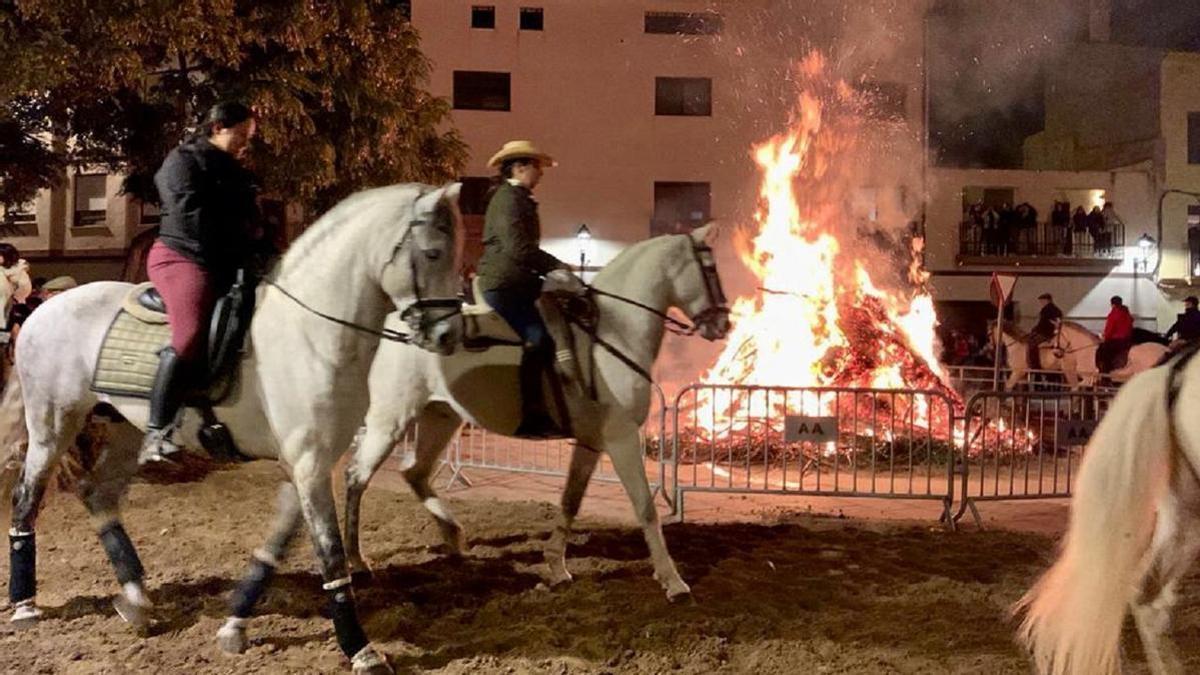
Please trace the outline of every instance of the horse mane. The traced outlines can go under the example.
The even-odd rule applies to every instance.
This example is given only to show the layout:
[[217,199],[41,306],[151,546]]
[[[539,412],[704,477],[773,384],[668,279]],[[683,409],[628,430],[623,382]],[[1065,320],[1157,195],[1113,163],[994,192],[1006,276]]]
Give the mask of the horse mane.
[[288,249],[276,267],[276,271],[281,274],[304,262],[324,242],[332,235],[350,223],[365,223],[374,220],[366,214],[381,204],[401,201],[406,197],[416,201],[429,187],[417,184],[400,184],[368,189],[351,195],[342,200],[320,217],[298,237]]
[[610,278],[626,278],[634,271],[632,267],[634,263],[640,261],[645,250],[665,245],[669,239],[688,235],[664,234],[642,241],[625,248],[621,251],[597,273],[593,283],[602,285]]

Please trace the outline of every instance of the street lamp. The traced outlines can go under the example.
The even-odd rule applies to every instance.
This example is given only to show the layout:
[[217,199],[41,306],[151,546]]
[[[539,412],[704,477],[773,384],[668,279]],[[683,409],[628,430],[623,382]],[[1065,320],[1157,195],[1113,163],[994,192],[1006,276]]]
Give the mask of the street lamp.
[[1143,233],[1136,241],[1138,252],[1134,268],[1144,273],[1147,269],[1157,243],[1156,240],[1147,233]]
[[579,270],[581,279],[585,271],[588,251],[591,245],[592,237],[590,230],[586,224],[581,224],[576,233],[576,239],[579,250]]

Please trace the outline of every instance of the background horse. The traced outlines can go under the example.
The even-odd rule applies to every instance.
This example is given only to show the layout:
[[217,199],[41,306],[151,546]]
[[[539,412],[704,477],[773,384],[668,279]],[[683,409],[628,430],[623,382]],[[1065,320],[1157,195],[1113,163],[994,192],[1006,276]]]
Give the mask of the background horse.
[[[1096,353],[1101,341],[1099,337],[1077,323],[1066,321],[1060,323],[1055,335],[1040,345],[1041,369],[1061,371],[1068,386],[1074,391],[1084,387],[1093,387],[1102,375],[1096,365]],[[1029,336],[1013,323],[1006,321],[1001,326],[1002,338],[1011,372],[1004,389],[1011,390],[1024,380],[1029,371],[1028,352]],[[1157,343],[1148,342],[1132,346],[1129,350],[1127,364],[1104,375],[1114,382],[1125,382],[1135,375],[1157,365],[1166,353],[1166,347]],[[995,321],[989,323],[989,339],[995,343]]]
[[[435,296],[457,296],[458,183],[442,188],[407,184],[367,191],[348,198],[316,222],[287,252],[274,279],[267,281],[251,325],[235,391],[215,409],[245,455],[278,459],[291,483],[281,490],[279,523],[267,544],[255,552],[251,577],[269,576],[275,559],[293,538],[301,513],[308,524],[330,597],[337,641],[358,672],[391,672],[367,641],[356,616],[332,494],[331,468],[349,445],[367,409],[366,379],[387,313]],[[10,597],[15,607],[14,622],[37,619],[35,520],[51,472],[94,407],[103,402],[113,405],[127,420],[143,430],[148,416],[147,400],[98,394],[89,389],[103,338],[132,286],[118,281],[84,285],[46,301],[27,321],[17,342],[17,376],[10,383],[0,413],[5,419],[18,419],[23,404],[29,443],[21,479],[14,493],[11,538]],[[143,585],[144,569],[119,519],[120,502],[138,465],[137,434],[117,434],[135,441],[109,444],[98,454],[93,472],[82,486],[82,497],[123,590],[114,603],[124,619],[140,626],[147,623],[150,604]],[[413,340],[425,347],[448,349],[459,339],[459,322],[423,321]],[[186,411],[177,438],[193,447],[200,421],[194,411]],[[235,594],[235,609],[256,589],[255,583],[244,583]]]
[[1086,448],[1071,504],[1071,521],[1058,559],[1019,603],[1018,610],[1025,613],[1018,637],[1031,649],[1039,673],[1105,675],[1120,672],[1119,645],[1123,622],[1131,608],[1152,673],[1185,673],[1166,634],[1179,583],[1200,550],[1200,415],[1200,359],[1191,358],[1139,374],[1122,387]]

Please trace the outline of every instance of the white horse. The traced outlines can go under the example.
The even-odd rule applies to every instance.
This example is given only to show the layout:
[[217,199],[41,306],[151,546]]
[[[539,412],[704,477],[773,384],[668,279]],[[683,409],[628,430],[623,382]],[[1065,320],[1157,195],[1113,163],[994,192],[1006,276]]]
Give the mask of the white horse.
[[[1079,324],[1072,322],[1060,322],[1054,336],[1040,345],[1040,357],[1042,370],[1060,370],[1072,391],[1094,386],[1099,380],[1101,374],[1096,365],[1096,353],[1101,343],[1100,338]],[[1011,374],[1005,384],[1006,390],[1011,390],[1024,380],[1029,370],[1027,349],[1030,337],[1010,322],[1004,322],[1001,327],[1002,338]],[[1135,375],[1157,365],[1166,353],[1168,348],[1160,344],[1148,342],[1133,346],[1129,351],[1127,362],[1122,368],[1111,371],[1105,375],[1114,382],[1124,383]],[[989,337],[995,343],[995,322],[989,322]]]
[[[300,513],[309,526],[332,608],[337,640],[358,673],[392,672],[367,640],[356,616],[332,492],[331,469],[348,447],[368,408],[366,379],[389,311],[414,307],[446,306],[458,292],[457,257],[459,242],[458,183],[441,188],[406,184],[366,191],[346,199],[318,221],[294,243],[260,296],[234,393],[215,409],[242,452],[250,457],[278,459],[290,481],[280,490],[280,516],[268,544],[254,552],[251,574],[234,594],[234,615],[219,635],[223,648],[235,650],[245,645],[239,610],[248,594],[255,597],[298,527]],[[143,430],[149,413],[146,400],[97,394],[89,389],[103,337],[132,285],[118,282],[100,282],[79,287],[47,301],[27,321],[18,339],[16,372],[0,410],[5,419],[19,418],[23,404],[29,442],[21,479],[13,495],[10,583],[15,622],[37,620],[35,520],[49,476],[96,404],[110,403],[130,422]],[[114,603],[123,618],[140,627],[147,625],[151,605],[144,588],[144,570],[119,518],[120,502],[138,465],[138,434],[125,433],[128,441],[105,446],[82,489],[83,500],[123,588]],[[423,318],[412,339],[424,347],[448,350],[459,340],[461,324],[446,316]],[[177,433],[180,440],[194,448],[199,418],[187,410]]]
[[1120,671],[1119,643],[1125,617],[1131,609],[1152,673],[1185,673],[1167,633],[1179,583],[1200,550],[1200,414],[1200,360],[1192,357],[1137,375],[1122,387],[1088,445],[1074,490],[1069,527],[1059,558],[1020,602],[1017,610],[1025,613],[1018,637],[1031,649],[1038,672],[1060,675],[1109,675]]

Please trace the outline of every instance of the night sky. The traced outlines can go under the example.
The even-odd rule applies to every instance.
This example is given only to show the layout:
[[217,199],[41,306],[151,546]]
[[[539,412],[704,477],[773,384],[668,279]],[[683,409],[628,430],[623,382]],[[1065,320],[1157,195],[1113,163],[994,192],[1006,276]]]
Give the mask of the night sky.
[[[939,165],[988,168],[1021,168],[1023,142],[1026,137],[1043,129],[1043,73],[1071,46],[1087,39],[1087,0],[943,0],[930,18],[931,143]],[[1112,42],[1165,49],[1200,51],[1200,0],[1113,0]]]

